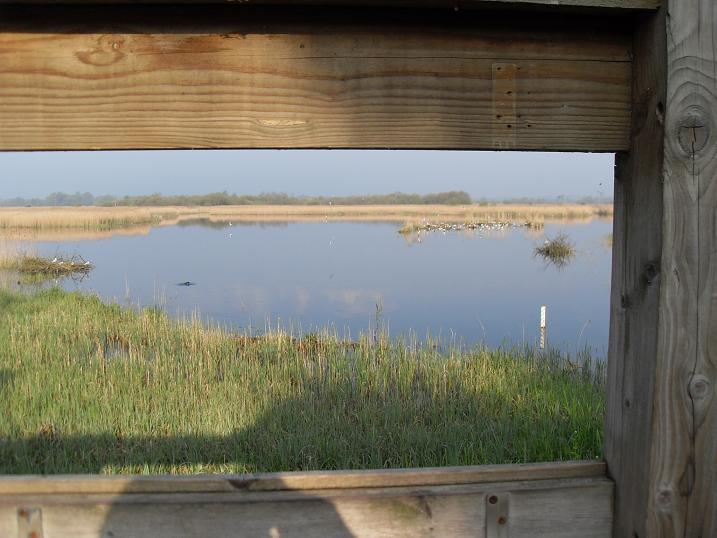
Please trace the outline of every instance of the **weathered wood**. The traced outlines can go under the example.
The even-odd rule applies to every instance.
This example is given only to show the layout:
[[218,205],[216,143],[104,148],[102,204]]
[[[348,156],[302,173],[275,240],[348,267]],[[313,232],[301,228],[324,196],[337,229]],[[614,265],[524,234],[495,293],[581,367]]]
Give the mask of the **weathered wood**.
[[[661,0],[241,0],[241,4],[313,5],[330,6],[392,6],[415,7],[447,7],[451,9],[458,7],[463,9],[475,7],[490,6],[509,6],[513,7],[538,6],[546,6],[552,8],[578,7],[583,8],[593,8],[619,10],[653,10],[659,7]],[[0,4],[5,3],[28,4],[155,4],[159,3],[178,4],[217,4],[237,1],[235,0],[0,0]]]
[[410,469],[322,471],[233,475],[162,476],[87,476],[81,475],[63,476],[0,476],[0,495],[22,495],[71,494],[81,492],[87,494],[132,493],[197,493],[230,492],[239,489],[247,491],[343,489],[354,488],[395,487],[472,484],[502,481],[556,480],[561,479],[605,477],[605,462],[595,461],[575,461],[555,463],[537,463],[514,465],[493,465]]
[[[418,15],[408,18],[399,11],[377,23],[373,18],[350,15],[315,17],[303,12],[282,18],[274,11],[251,10],[239,17],[226,10],[161,13],[153,25],[144,10],[122,8],[118,11],[63,9],[39,17],[31,10],[8,6],[0,11],[0,150],[178,148],[424,148],[491,149],[503,147],[506,138],[499,130],[510,131],[511,147],[518,149],[616,151],[628,147],[630,104],[630,42],[617,21],[606,22],[591,17],[590,26],[577,28],[571,19],[531,17],[532,22],[505,15]],[[507,123],[495,113],[494,64],[509,63],[514,71],[514,122]]]
[[617,177],[617,216],[613,288],[606,456],[610,474],[616,481],[615,536],[717,536],[717,402],[714,397],[717,368],[717,170],[717,84],[714,35],[717,24],[717,11],[712,0],[673,0],[666,11],[645,21],[635,43],[634,143],[629,156],[620,159]]
[[667,86],[664,176],[664,225],[659,333],[654,401],[653,433],[648,512],[648,532],[650,536],[680,536],[703,537],[717,535],[717,401],[714,397],[714,387],[717,382],[717,91],[717,60],[716,56],[717,8],[713,0],[670,0],[668,4],[667,37]]
[[652,417],[653,385],[658,330],[663,201],[661,176],[663,167],[664,111],[666,84],[665,10],[657,15],[644,18],[640,23],[635,36],[633,72],[633,119],[631,152],[617,155],[615,181],[611,308],[606,409],[605,455],[611,477],[616,483],[615,535],[619,537],[645,537],[646,505],[650,467],[645,451],[650,446]]
[[606,537],[610,535],[611,523],[612,483],[603,477],[519,482],[499,482],[459,485],[253,492],[240,489],[225,493],[124,494],[106,495],[76,493],[59,495],[0,496],[0,536],[17,536],[17,515],[19,510],[30,510],[41,515],[45,538],[66,537],[134,536],[173,537],[236,536],[244,537],[339,536],[369,537],[380,536],[412,537],[429,536],[486,537],[486,507],[494,495],[509,499],[507,519],[496,524],[508,526],[511,537],[545,537],[568,536]]

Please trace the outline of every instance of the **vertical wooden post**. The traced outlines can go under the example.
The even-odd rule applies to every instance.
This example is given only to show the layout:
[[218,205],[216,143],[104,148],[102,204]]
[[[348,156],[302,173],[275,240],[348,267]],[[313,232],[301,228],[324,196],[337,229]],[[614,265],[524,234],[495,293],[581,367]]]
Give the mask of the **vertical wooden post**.
[[659,13],[646,17],[636,35],[633,98],[633,143],[629,154],[619,156],[616,174],[616,208],[606,438],[606,460],[616,484],[615,536],[717,536],[717,401],[714,397],[717,368],[717,67],[715,60],[717,9],[713,0],[669,0]]

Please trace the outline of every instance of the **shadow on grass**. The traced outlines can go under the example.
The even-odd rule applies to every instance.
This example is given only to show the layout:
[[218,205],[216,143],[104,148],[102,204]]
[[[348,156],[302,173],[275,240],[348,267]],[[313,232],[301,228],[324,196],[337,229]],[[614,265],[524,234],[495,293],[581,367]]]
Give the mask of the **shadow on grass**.
[[[0,472],[43,473],[99,473],[111,468],[137,470],[177,466],[219,466],[230,461],[255,470],[289,470],[446,465],[465,457],[460,451],[481,451],[481,437],[486,444],[506,443],[506,450],[511,450],[509,434],[521,438],[509,427],[500,429],[493,418],[475,422],[474,396],[464,393],[451,394],[448,401],[437,401],[416,390],[416,398],[424,400],[402,410],[391,401],[397,395],[390,389],[378,392],[343,383],[331,388],[316,385],[302,397],[278,402],[267,409],[251,426],[225,436],[199,435],[128,437],[111,434],[89,435],[65,435],[50,428],[34,436],[0,441]],[[419,488],[398,497],[382,494],[380,498],[351,500],[310,491],[251,492],[251,481],[226,479],[237,491],[226,493],[179,494],[171,499],[137,494],[142,478],[127,481],[125,493],[111,498],[89,497],[85,507],[72,507],[77,517],[65,519],[65,535],[87,535],[106,538],[128,536],[228,536],[277,538],[315,536],[347,537],[379,534],[394,525],[395,536],[431,534],[440,511],[451,509],[451,519],[470,528],[482,500],[470,496],[449,500],[437,498]],[[526,435],[551,427],[547,420],[533,418]],[[326,420],[317,420],[317,406],[335,401],[334,409],[321,411]],[[475,434],[464,443],[460,439],[472,430]],[[97,535],[87,531],[88,527],[98,529]],[[508,412],[514,404],[503,402]],[[366,403],[363,411],[357,401]]]
[[[302,397],[283,400],[270,404],[251,426],[223,435],[194,435],[142,436],[105,433],[94,435],[68,435],[49,425],[33,436],[0,440],[0,474],[112,473],[210,472],[228,468],[241,468],[250,472],[417,467],[578,459],[591,457],[589,447],[600,446],[599,432],[559,408],[537,414],[531,402],[501,401],[502,395],[493,391],[477,398],[475,391],[458,391],[438,400],[416,387],[388,388],[378,391],[348,383],[327,387],[322,383],[304,389]],[[157,424],[158,431],[176,429],[173,425]],[[399,390],[410,391],[412,400],[406,401],[406,394],[398,395]],[[0,380],[8,381],[11,374],[3,370]]]

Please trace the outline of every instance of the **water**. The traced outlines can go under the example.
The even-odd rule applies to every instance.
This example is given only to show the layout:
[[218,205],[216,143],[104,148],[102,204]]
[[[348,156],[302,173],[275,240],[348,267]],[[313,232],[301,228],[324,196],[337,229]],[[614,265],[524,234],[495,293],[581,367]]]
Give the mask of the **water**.
[[[82,282],[64,281],[64,288],[96,291],[105,299],[144,305],[160,305],[175,316],[195,313],[238,329],[264,330],[267,322],[307,332],[329,325],[355,336],[375,325],[377,317],[393,336],[413,331],[421,341],[427,334],[468,344],[483,343],[492,346],[537,342],[540,306],[547,305],[548,344],[573,352],[589,345],[598,356],[605,356],[608,334],[611,253],[604,240],[612,230],[611,222],[596,220],[588,223],[547,224],[543,233],[517,228],[495,233],[477,232],[434,232],[409,239],[397,233],[397,223],[337,222],[295,222],[283,224],[242,223],[231,226],[198,222],[152,229],[148,235],[122,236],[90,240],[36,243],[40,255],[80,254],[97,268]],[[533,246],[561,232],[566,232],[578,250],[575,259],[562,269],[533,256]],[[176,285],[187,280],[196,284],[188,287]]]

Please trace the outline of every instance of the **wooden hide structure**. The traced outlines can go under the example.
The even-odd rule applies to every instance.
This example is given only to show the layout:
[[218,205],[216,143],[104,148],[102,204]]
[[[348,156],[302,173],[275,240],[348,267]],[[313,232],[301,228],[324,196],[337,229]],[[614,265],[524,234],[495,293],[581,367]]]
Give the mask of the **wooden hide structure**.
[[0,150],[150,149],[155,148],[413,148],[484,150],[604,151],[617,153],[605,461],[465,468],[202,477],[0,477],[0,536],[27,538],[78,536],[460,536],[515,537],[532,536],[717,537],[717,195],[717,4],[712,0],[327,0],[161,1],[151,5],[140,0],[116,1],[0,0]]

